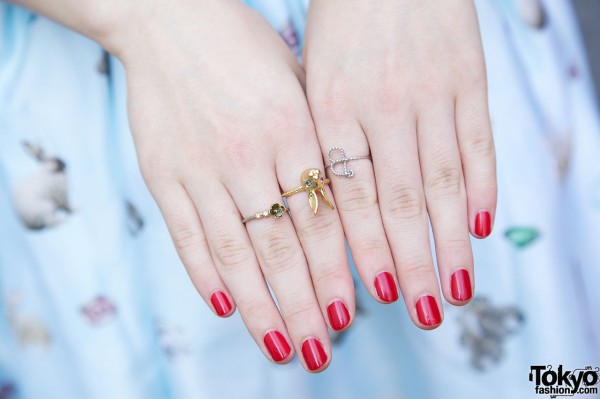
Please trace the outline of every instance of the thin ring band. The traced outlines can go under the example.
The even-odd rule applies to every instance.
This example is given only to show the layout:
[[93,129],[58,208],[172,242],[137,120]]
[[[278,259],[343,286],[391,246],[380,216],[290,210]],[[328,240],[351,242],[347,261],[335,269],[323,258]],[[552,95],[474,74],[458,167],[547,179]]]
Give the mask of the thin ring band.
[[[329,161],[330,163],[325,166],[326,169],[330,168],[333,174],[337,176],[344,176],[350,178],[354,176],[354,171],[348,168],[348,162],[354,160],[368,159],[371,160],[371,155],[364,155],[351,157],[347,157],[345,151],[340,147],[334,147],[329,150],[328,155]],[[331,154],[335,151],[340,151],[341,159],[334,159]],[[343,172],[339,172],[335,170],[335,165],[341,163],[343,166]]]
[[243,218],[242,222],[245,224],[246,223],[253,220],[256,220],[271,216],[279,219],[288,211],[286,207],[275,202],[271,207],[271,208],[262,212],[259,212],[250,216]]

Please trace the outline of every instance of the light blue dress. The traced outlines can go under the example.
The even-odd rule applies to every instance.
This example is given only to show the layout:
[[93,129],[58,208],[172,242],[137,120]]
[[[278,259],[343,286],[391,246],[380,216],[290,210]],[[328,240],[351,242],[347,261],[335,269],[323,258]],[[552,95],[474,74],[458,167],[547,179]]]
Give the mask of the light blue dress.
[[[297,360],[283,367],[269,363],[252,341],[238,315],[225,320],[214,317],[196,293],[178,259],[162,219],[141,179],[127,123],[125,75],[121,65],[90,40],[15,6],[0,4],[0,310],[0,399],[79,399],[320,398],[359,399],[476,398],[536,398],[529,375],[531,365],[563,365],[570,369],[600,366],[600,125],[590,75],[571,6],[566,0],[545,0],[542,20],[524,16],[519,0],[479,0],[477,4],[488,69],[491,113],[498,155],[499,202],[494,234],[486,240],[473,240],[477,285],[475,301],[464,309],[445,305],[445,323],[435,331],[423,332],[412,325],[402,304],[379,305],[358,284],[357,299],[360,309],[352,329],[335,338],[331,368],[316,376],[305,372]],[[293,0],[248,0],[278,31],[299,56],[307,3]]]

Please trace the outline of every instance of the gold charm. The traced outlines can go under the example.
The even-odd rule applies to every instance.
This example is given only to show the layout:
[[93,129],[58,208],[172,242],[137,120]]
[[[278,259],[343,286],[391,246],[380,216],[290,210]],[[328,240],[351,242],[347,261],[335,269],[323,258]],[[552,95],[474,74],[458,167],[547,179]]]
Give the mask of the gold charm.
[[306,169],[301,176],[301,186],[297,187],[292,190],[283,193],[281,197],[287,197],[304,191],[308,193],[309,204],[315,215],[317,214],[318,208],[318,195],[320,195],[323,200],[331,209],[335,209],[333,205],[327,197],[324,189],[325,185],[330,183],[330,180],[324,177],[322,173],[319,169]]

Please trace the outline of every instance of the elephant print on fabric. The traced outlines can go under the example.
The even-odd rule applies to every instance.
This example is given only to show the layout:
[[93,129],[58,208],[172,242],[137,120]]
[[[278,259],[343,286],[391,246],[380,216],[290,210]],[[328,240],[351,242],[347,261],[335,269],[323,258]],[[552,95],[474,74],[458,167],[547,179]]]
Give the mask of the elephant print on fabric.
[[487,370],[500,361],[504,354],[504,343],[509,336],[515,334],[520,328],[524,321],[524,314],[514,306],[499,307],[493,306],[487,298],[475,297],[458,320],[463,329],[461,342],[471,353],[471,363],[474,368],[483,371]]

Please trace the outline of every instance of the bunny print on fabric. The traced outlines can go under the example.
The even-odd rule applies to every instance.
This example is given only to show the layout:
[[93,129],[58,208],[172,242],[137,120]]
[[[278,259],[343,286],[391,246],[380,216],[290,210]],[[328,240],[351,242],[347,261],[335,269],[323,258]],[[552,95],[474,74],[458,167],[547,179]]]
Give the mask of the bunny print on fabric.
[[18,215],[26,227],[33,230],[38,230],[54,226],[64,221],[72,211],[68,198],[68,192],[67,181],[65,173],[66,165],[63,160],[55,156],[47,155],[41,147],[23,141],[23,146],[28,153],[37,160],[39,166],[37,171],[24,179],[15,187],[13,195],[14,202]]

